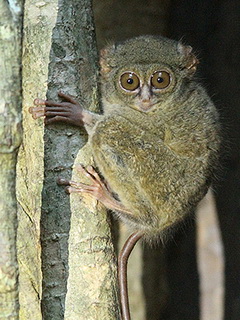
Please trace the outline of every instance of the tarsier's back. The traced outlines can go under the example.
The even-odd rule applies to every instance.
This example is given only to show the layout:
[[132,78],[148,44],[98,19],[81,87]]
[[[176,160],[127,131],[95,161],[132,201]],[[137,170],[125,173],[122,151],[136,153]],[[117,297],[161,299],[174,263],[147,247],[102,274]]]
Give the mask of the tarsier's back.
[[120,217],[137,229],[143,230],[147,236],[154,236],[181,219],[199,202],[206,192],[210,184],[213,169],[217,162],[219,143],[219,125],[217,111],[204,90],[192,77],[196,69],[197,60],[191,52],[191,48],[165,38],[145,37],[139,37],[121,44],[108,47],[104,50],[101,60],[103,81],[102,86],[104,117],[97,123],[90,139],[96,163],[111,189],[117,196],[123,205],[131,211],[133,215],[121,214]]

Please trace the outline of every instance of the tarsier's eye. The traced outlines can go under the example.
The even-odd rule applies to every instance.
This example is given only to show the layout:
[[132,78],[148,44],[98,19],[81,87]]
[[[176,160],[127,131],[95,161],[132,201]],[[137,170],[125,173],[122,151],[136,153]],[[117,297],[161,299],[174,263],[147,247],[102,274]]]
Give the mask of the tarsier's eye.
[[155,71],[151,77],[151,85],[156,89],[164,89],[168,87],[171,81],[171,77],[169,73],[165,71]]
[[126,72],[122,74],[120,78],[120,84],[123,89],[127,91],[132,91],[136,90],[139,86],[140,85],[140,81],[138,77],[135,73],[131,72]]

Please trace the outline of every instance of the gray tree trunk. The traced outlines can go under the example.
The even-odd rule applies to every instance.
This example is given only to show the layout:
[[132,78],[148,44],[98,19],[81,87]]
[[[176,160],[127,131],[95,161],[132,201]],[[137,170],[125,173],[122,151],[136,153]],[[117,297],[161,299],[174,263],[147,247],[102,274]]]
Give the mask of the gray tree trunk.
[[18,319],[19,304],[18,299],[18,270],[16,250],[17,209],[15,190],[16,166],[17,151],[21,141],[21,119],[20,115],[21,99],[21,72],[20,68],[21,50],[21,26],[22,22],[21,15],[21,1],[17,1],[13,4],[3,0],[0,0],[0,68],[1,72],[0,85],[0,165],[1,169],[0,178],[0,273],[0,319]]
[[[36,97],[58,100],[57,94],[59,90],[77,97],[86,108],[98,111],[98,86],[97,79],[98,73],[97,54],[90,0],[56,0],[49,2],[38,2],[27,0],[25,4],[23,71],[23,90],[24,140],[19,154],[18,177],[19,225],[18,241],[20,270],[20,299],[21,319],[47,320],[74,319],[119,319],[116,282],[116,263],[111,238],[110,227],[106,212],[101,208],[84,201],[80,202],[78,196],[72,197],[70,206],[70,199],[56,183],[58,177],[70,178],[73,164],[79,150],[87,141],[86,133],[82,130],[61,124],[44,127],[42,119],[35,121],[29,116],[28,109]],[[88,163],[92,162],[86,150],[78,156],[78,161]]]

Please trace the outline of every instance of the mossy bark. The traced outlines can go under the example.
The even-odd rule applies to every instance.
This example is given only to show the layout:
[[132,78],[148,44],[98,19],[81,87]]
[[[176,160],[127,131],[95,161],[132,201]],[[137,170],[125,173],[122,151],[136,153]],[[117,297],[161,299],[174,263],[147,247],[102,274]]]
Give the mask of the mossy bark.
[[14,4],[1,0],[0,5],[1,18],[0,21],[0,50],[1,54],[0,65],[1,74],[0,83],[0,165],[1,169],[0,178],[0,256],[0,319],[18,319],[19,304],[18,299],[18,269],[16,251],[17,208],[15,191],[16,163],[17,153],[21,140],[21,119],[20,115],[21,99],[21,71],[20,67],[21,51],[21,28],[22,22],[21,15],[22,5],[21,1],[16,1]]

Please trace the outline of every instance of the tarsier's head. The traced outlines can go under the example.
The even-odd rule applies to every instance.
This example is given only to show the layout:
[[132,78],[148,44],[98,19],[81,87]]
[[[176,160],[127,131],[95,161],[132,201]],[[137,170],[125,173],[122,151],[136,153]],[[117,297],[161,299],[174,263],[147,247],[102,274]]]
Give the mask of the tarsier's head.
[[184,84],[187,83],[195,72],[198,61],[195,56],[191,53],[192,49],[190,46],[184,46],[179,42],[161,37],[149,36],[140,36],[121,43],[109,46],[102,50],[100,56],[101,74],[103,78],[102,85],[103,95],[109,103],[113,103],[126,104],[132,108],[145,113],[155,110],[159,103],[169,100],[169,98],[178,94]]

